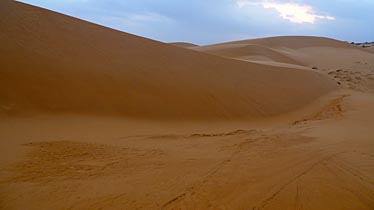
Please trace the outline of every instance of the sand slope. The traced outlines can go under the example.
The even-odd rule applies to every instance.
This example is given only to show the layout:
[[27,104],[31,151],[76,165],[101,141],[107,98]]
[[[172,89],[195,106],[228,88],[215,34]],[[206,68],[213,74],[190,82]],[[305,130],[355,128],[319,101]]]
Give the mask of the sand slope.
[[328,78],[313,71],[304,71],[288,68],[279,68],[227,59],[180,48],[113,30],[49,11],[15,2],[1,2],[2,11],[0,26],[2,30],[0,34],[1,49],[0,93],[2,109],[11,112],[30,110],[39,110],[57,112],[112,114],[133,117],[160,119],[226,119],[249,118],[273,115],[289,111],[304,105],[335,88],[336,84]]
[[[130,209],[254,209],[258,210],[311,209],[331,210],[352,209],[372,210],[374,206],[374,166],[373,117],[374,95],[345,91],[333,94],[310,113],[304,112],[299,119],[285,123],[281,126],[271,121],[267,125],[253,124],[178,124],[143,123],[100,117],[85,118],[80,116],[43,116],[31,118],[13,118],[0,121],[0,134],[5,152],[1,152],[1,159],[7,154],[12,158],[11,164],[1,166],[0,179],[0,209]],[[15,158],[21,149],[23,156]]]

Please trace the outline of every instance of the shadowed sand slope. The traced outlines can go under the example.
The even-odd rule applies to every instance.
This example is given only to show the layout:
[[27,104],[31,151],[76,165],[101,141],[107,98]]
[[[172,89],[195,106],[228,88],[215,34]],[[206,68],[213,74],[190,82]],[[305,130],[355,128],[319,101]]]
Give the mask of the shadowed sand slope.
[[1,68],[0,73],[0,112],[15,112],[31,110],[40,110],[52,112],[111,114],[140,118],[163,119],[229,119],[262,117],[286,112],[303,106],[336,87],[335,83],[327,77],[313,71],[276,67],[233,60],[185,49],[124,33],[49,11],[13,1],[2,1],[0,17]]

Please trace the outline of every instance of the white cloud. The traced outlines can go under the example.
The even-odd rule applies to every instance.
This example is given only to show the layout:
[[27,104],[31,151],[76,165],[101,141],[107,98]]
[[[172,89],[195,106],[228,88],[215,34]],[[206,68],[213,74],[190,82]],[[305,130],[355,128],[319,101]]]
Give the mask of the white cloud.
[[242,0],[236,0],[236,2],[239,8],[242,8],[246,6],[254,6],[259,5],[267,9],[273,9],[277,11],[282,18],[294,23],[309,23],[314,24],[317,19],[320,19],[335,20],[335,17],[322,15],[317,14],[312,6],[306,5],[302,5],[294,3],[284,3],[280,2],[263,0],[264,1]]

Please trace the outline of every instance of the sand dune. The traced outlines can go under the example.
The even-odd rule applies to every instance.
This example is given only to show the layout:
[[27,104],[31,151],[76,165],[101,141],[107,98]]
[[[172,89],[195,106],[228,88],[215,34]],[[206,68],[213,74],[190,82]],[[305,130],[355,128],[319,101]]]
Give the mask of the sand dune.
[[336,88],[336,84],[323,76],[311,71],[303,71],[287,68],[278,68],[226,59],[176,47],[106,28],[69,17],[16,2],[6,3],[2,2],[2,7],[6,7],[6,12],[1,13],[1,28],[2,58],[1,83],[0,93],[2,106],[15,111],[20,110],[32,109],[62,112],[87,112],[101,114],[118,114],[130,117],[183,119],[236,118],[249,118],[279,114],[303,106],[324,94]]
[[295,60],[285,55],[278,51],[278,50],[263,46],[254,44],[234,43],[229,43],[227,44],[221,44],[209,46],[198,47],[194,47],[193,49],[199,51],[226,57],[238,59],[243,60],[255,61],[259,60],[268,61],[273,61],[282,63],[286,63],[300,65],[302,64]]
[[368,52],[373,53],[374,53],[374,42],[357,43],[356,43],[352,42],[351,44],[355,46],[359,47]]
[[329,76],[340,84],[351,89],[369,91],[374,91],[374,84],[372,68],[374,68],[374,56],[366,49],[359,47],[340,41],[327,38],[317,37],[286,36],[284,37],[276,37],[247,40],[211,45],[191,48],[198,51],[230,58],[270,65],[297,68],[297,66],[312,68]]
[[[268,60],[283,63],[295,64],[299,65],[308,66],[315,64],[325,64],[329,62],[336,66],[336,60],[340,59],[340,54],[354,54],[357,59],[368,52],[360,48],[344,42],[327,38],[317,37],[289,36],[285,36],[283,37],[276,37],[255,39],[231,42],[205,46],[198,47],[194,47],[195,50],[227,57],[253,61],[260,60]],[[345,62],[351,62],[356,58],[351,58],[347,60],[344,58]],[[323,49],[325,53],[321,55],[321,50]]]
[[342,42],[326,38],[308,37],[277,37],[242,41],[184,49],[185,44],[175,46],[117,31],[53,12],[9,0],[2,0],[0,7],[0,209],[9,210],[28,209],[32,210],[49,209],[237,209],[270,210],[304,209],[332,210],[351,209],[374,210],[374,94],[374,61],[373,54]]

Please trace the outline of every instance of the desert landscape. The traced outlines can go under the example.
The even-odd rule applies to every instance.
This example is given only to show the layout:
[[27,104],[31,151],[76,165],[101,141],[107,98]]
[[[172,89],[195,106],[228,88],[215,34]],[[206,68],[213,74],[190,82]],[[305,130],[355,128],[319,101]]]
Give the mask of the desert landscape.
[[327,38],[308,36],[283,36],[253,39],[200,46],[187,42],[164,43],[108,28],[48,10],[10,0],[1,0],[0,6],[0,209],[11,210],[71,209],[218,209],[283,210],[287,209],[320,210],[374,210],[374,53],[372,48]]

